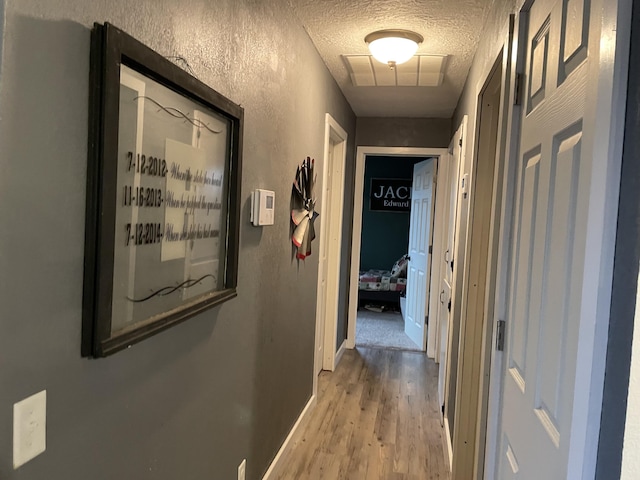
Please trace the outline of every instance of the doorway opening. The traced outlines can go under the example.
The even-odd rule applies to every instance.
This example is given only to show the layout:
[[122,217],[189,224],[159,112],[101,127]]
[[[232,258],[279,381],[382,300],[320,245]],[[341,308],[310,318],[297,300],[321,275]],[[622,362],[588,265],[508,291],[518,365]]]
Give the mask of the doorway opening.
[[338,315],[342,220],[343,215],[347,133],[328,112],[325,118],[325,140],[324,159],[322,167],[322,184],[320,226],[319,264],[318,273],[316,315],[316,334],[314,364],[314,394],[317,388],[317,377],[321,370],[333,371],[345,347],[337,349],[337,321]]
[[363,199],[361,245],[358,285],[358,306],[356,328],[356,346],[416,350],[420,349],[405,332],[404,317],[406,310],[406,298],[408,255],[410,236],[413,173],[415,165],[426,160],[426,157],[395,157],[370,155],[366,158]]
[[[368,160],[375,162],[376,157],[386,157],[388,161],[397,161],[401,158],[408,162],[411,169],[418,160],[432,159],[432,167],[431,176],[435,171],[437,160],[447,154],[446,149],[434,149],[399,147],[357,147],[354,198],[354,223],[352,239],[352,248],[350,282],[348,326],[346,347],[353,349],[356,345],[356,330],[359,319],[367,322],[374,312],[364,309],[358,318],[358,305],[365,307],[371,300],[367,291],[360,295],[359,287],[361,283],[361,259],[363,235],[363,210],[370,206],[364,202],[370,203],[372,188],[371,177],[365,182],[365,168]],[[405,321],[401,314],[402,306],[398,307],[401,302],[400,292],[404,287],[397,288],[398,278],[372,277],[366,277],[366,271],[362,283],[372,283],[381,289],[383,283],[391,285],[392,281],[396,284],[395,288],[378,292],[379,297],[385,295],[395,298],[390,298],[391,308],[400,312],[393,311],[393,319],[377,319],[381,322],[388,321],[394,328],[399,338],[403,338],[406,330]],[[384,192],[390,197],[386,200],[393,202],[390,196],[406,195],[400,184],[396,185],[396,189],[390,185],[374,183],[375,193],[384,198]],[[413,348],[417,350],[424,350],[424,341],[422,345],[407,343],[403,346],[398,344],[395,348]],[[428,295],[425,289],[423,301],[424,306],[428,305]],[[429,217],[432,218],[431,211],[433,207],[433,202],[429,201]],[[406,263],[407,258],[401,255],[398,263]],[[394,265],[390,264],[384,269],[392,271]],[[402,251],[408,252],[408,240]],[[365,201],[365,188],[370,193]],[[430,244],[430,238],[425,244],[427,249]],[[385,215],[399,215],[396,213],[385,213]],[[410,260],[406,267],[409,272]],[[388,263],[394,261],[389,257]],[[398,256],[399,250],[393,257]],[[374,268],[375,271],[383,268]],[[421,319],[425,317],[423,312]],[[427,230],[429,236],[430,229]],[[401,281],[401,285],[406,282]]]

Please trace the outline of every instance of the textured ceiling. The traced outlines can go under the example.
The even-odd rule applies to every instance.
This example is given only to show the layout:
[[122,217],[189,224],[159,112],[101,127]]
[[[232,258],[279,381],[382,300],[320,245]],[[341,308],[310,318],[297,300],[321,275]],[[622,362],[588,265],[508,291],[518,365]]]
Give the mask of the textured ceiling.
[[[485,16],[494,0],[289,0],[291,7],[296,13],[327,66],[347,98],[357,116],[366,117],[451,117],[460,96],[480,35]],[[438,87],[354,87],[342,55],[369,54],[364,38],[367,34],[377,30],[391,28],[409,29],[423,35],[425,40],[419,47],[417,54],[429,54],[448,55],[443,84]]]

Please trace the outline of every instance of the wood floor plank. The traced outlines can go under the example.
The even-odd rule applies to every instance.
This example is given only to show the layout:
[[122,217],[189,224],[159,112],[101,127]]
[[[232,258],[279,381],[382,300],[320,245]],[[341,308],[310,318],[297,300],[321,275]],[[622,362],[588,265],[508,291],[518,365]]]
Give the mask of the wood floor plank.
[[335,372],[322,372],[319,377],[318,402],[304,430],[298,434],[281,470],[280,480],[407,480],[450,480],[444,449],[446,445],[437,403],[437,366],[422,353],[359,347],[354,350],[347,350]]

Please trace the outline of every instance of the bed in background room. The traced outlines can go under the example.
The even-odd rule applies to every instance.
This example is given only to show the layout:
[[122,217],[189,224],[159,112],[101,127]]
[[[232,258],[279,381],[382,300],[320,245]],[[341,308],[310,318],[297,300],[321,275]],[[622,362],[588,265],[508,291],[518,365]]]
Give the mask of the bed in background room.
[[408,260],[406,254],[396,262],[390,271],[373,269],[365,271],[360,271],[359,280],[359,291],[358,304],[359,308],[369,305],[370,307],[391,308],[400,311],[400,297],[403,296],[406,288],[406,275]]

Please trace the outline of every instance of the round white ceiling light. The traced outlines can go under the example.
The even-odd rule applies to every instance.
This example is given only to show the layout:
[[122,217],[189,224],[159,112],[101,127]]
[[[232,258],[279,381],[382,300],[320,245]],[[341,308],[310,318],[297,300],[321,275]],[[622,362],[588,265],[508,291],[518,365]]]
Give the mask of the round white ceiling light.
[[371,33],[365,37],[365,41],[368,45],[373,57],[382,63],[387,64],[392,68],[400,64],[407,62],[416,53],[418,46],[425,39],[419,34],[411,31],[395,29],[396,30],[382,30]]

